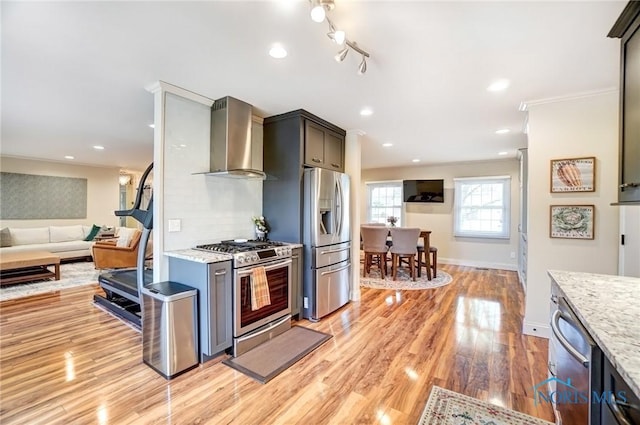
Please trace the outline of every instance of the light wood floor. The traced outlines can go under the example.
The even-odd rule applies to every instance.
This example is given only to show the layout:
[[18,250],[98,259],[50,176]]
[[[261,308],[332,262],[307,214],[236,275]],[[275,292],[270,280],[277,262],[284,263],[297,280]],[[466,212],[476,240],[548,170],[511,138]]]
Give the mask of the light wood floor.
[[523,294],[515,273],[446,265],[442,267],[455,277],[449,286],[423,291],[387,291],[362,288],[362,298],[315,324],[302,320],[299,324],[333,334],[333,338],[264,386],[220,363],[211,361],[169,382],[141,362],[141,335],[91,304],[93,294],[100,290],[97,285],[0,303],[0,423],[5,424],[296,424],[417,424],[433,384],[549,420],[554,420],[549,405],[534,406],[532,385],[546,378],[547,340],[522,335]]

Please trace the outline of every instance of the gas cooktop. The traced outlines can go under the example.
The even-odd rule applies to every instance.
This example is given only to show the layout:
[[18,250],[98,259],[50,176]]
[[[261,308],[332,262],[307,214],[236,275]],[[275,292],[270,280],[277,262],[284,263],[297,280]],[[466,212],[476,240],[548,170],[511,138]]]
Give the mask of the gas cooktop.
[[286,246],[287,244],[282,242],[270,241],[248,240],[237,240],[228,240],[213,244],[199,245],[195,247],[202,250],[219,252],[235,254],[236,253],[255,251],[265,249]]
[[279,258],[284,258],[291,257],[291,247],[287,243],[272,241],[246,240],[240,240],[236,239],[223,241],[219,243],[199,245],[194,249],[206,251],[232,254],[233,258],[233,267],[235,268],[243,266],[254,265],[267,262]]

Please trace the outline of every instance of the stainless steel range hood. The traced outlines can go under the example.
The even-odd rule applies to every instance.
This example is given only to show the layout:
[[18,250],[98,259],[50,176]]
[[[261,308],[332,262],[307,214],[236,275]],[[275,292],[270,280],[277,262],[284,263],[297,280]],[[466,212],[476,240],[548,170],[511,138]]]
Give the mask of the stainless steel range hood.
[[262,141],[252,140],[252,105],[229,96],[216,100],[212,106],[211,119],[210,171],[208,175],[237,178],[258,178],[263,179],[267,176],[262,170],[262,156],[263,152]]

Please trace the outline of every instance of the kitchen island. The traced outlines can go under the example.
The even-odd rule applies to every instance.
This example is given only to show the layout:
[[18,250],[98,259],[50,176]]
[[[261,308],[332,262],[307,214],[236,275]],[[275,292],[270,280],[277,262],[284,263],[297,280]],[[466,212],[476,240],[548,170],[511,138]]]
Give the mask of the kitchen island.
[[548,273],[559,292],[568,302],[575,314],[616,370],[636,395],[640,397],[640,279],[621,276],[550,270]]

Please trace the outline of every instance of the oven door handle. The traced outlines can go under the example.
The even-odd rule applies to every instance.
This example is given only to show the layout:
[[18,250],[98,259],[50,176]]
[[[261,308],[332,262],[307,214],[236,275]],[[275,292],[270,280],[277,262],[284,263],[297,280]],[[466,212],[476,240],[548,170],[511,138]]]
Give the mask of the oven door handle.
[[236,338],[236,340],[238,343],[248,339],[250,339],[267,332],[271,331],[275,327],[279,326],[287,321],[291,320],[291,315],[287,315],[280,319],[271,323],[263,329],[257,332],[250,333],[242,337]]
[[344,266],[334,270],[327,271],[321,272],[321,276],[338,272],[346,269],[350,267],[351,265],[350,261],[348,264]]
[[[266,272],[267,271],[268,271],[287,266],[291,264],[292,260],[291,259],[287,259],[287,260],[266,266],[264,267]],[[253,269],[251,267],[250,269],[238,271],[236,276],[242,276],[249,275],[253,273]],[[255,266],[258,267],[259,265]]]
[[559,309],[553,312],[552,319],[550,324],[553,334],[564,348],[577,360],[584,366],[588,368],[590,362],[588,358],[586,357],[575,348],[570,343],[561,332],[559,328],[559,320],[562,318],[570,324],[572,323],[571,318],[570,318],[563,314]]

